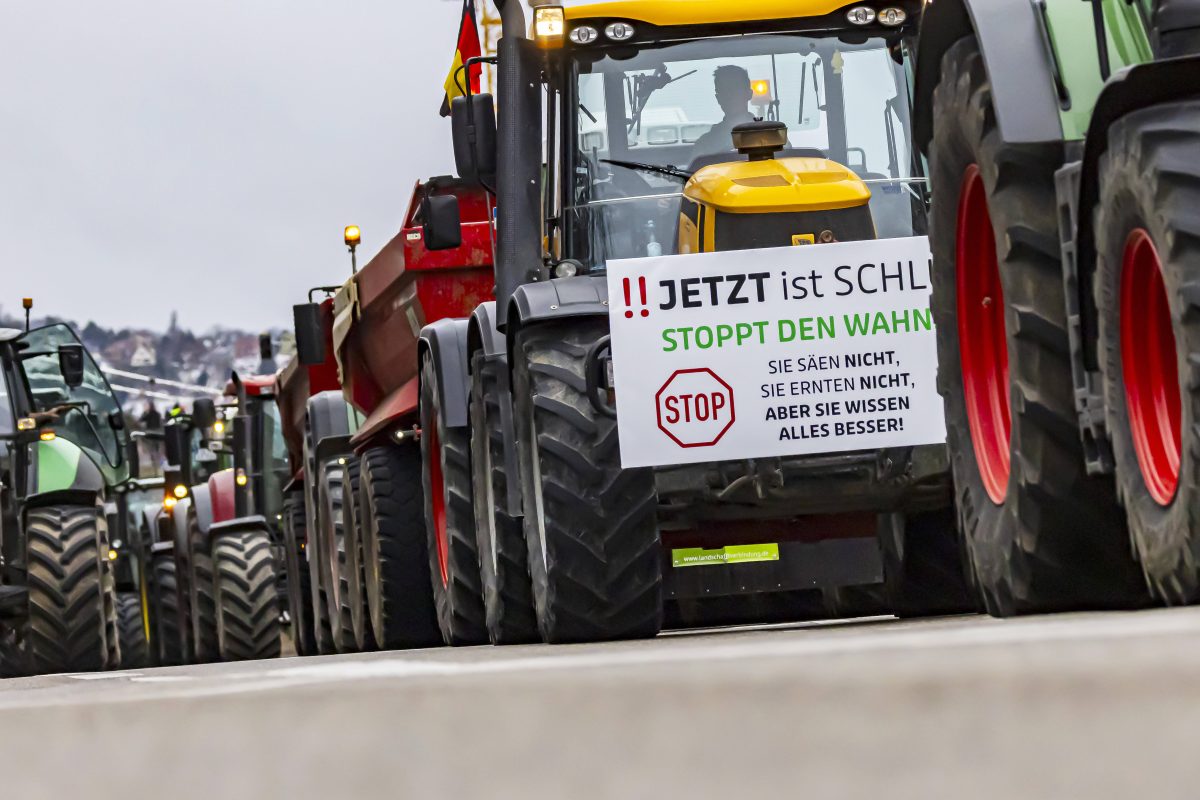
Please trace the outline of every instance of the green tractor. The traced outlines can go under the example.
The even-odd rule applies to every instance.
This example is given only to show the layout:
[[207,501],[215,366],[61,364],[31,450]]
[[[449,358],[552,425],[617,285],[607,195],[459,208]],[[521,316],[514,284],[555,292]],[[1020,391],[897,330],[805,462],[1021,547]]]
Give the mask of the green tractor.
[[918,50],[915,90],[914,138],[930,162],[933,307],[939,346],[939,388],[944,398],[960,523],[978,596],[992,615],[1200,600],[1200,389],[1195,356],[1200,346],[1200,1],[1182,0],[938,0],[926,9]]
[[[129,484],[125,424],[121,407],[102,372],[73,331],[66,325],[56,324],[28,331],[0,330],[0,638],[0,671],[7,675],[114,669],[122,665],[113,542],[107,509],[125,509],[123,494]],[[119,524],[125,513],[113,512]]]

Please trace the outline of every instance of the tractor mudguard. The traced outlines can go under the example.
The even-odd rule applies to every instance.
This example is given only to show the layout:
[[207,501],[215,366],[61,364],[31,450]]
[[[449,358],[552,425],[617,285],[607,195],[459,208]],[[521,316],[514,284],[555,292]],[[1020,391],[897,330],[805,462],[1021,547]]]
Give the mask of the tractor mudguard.
[[[544,282],[522,284],[514,293],[507,315],[507,324],[520,326],[536,321],[587,316],[607,316],[609,311],[608,304],[607,279],[601,275],[587,275]],[[506,328],[510,332],[516,328]]]
[[916,61],[914,139],[921,151],[927,155],[933,129],[932,112],[932,93],[939,79],[942,56],[954,42],[973,33],[977,36],[992,90],[1002,140],[1013,145],[1062,141],[1063,133],[1055,84],[1055,68],[1047,51],[1045,27],[1036,4],[1027,0],[940,0],[925,7]]
[[[499,399],[504,446],[504,461],[507,474],[516,475],[519,471],[519,462],[515,445],[516,441],[515,423],[511,392],[507,337],[497,327],[496,302],[487,302],[477,307],[471,318],[468,339],[470,355],[482,349],[486,361],[499,361],[501,366],[497,371],[500,393]],[[517,519],[523,515],[519,481],[508,481],[505,501],[509,515]]]
[[196,518],[198,531],[203,535],[207,534],[214,521],[213,500],[209,484],[202,484],[192,488],[192,508]]
[[172,511],[172,535],[175,552],[178,558],[182,557],[186,564],[187,555],[189,551],[187,542],[188,532],[188,519],[192,504],[192,498],[188,497],[178,502]]
[[235,482],[235,469],[229,468],[214,473],[207,482],[209,505],[207,524],[202,527],[202,531],[206,534],[213,524],[233,519],[236,513],[236,499],[237,488]]
[[438,378],[438,392],[445,423],[448,428],[465,428],[468,424],[469,379],[468,364],[468,333],[470,325],[470,319],[447,319],[436,320],[422,329],[420,335],[420,357],[422,365],[427,358],[431,359]]
[[351,410],[341,391],[324,391],[308,399],[307,408],[307,419],[313,442],[319,444],[324,438],[348,436],[353,433],[351,422]]
[[87,505],[95,502],[97,497],[103,497],[107,487],[102,471],[85,451],[73,443],[63,438],[57,438],[47,441],[39,440],[29,445],[29,492],[25,499],[25,506],[43,506],[48,504],[65,502]]
[[214,541],[223,536],[253,530],[264,530],[270,535],[272,540],[276,538],[266,518],[260,515],[252,515],[216,523],[212,525],[208,532],[210,541]]
[[496,302],[490,301],[478,306],[472,314],[470,319],[468,335],[468,352],[473,353],[481,348],[488,357],[499,355],[504,357],[507,353],[507,345],[505,335],[497,328]]

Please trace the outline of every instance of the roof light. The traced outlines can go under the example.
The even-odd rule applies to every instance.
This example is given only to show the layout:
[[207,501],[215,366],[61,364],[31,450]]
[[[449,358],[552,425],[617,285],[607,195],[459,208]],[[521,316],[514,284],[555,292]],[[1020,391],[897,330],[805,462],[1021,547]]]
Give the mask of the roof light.
[[624,22],[613,22],[606,26],[604,31],[607,38],[613,41],[622,42],[631,39],[635,33],[635,28],[630,23]]
[[874,9],[866,6],[858,6],[850,9],[847,13],[847,18],[852,24],[859,25],[867,25],[876,20],[876,13]]
[[769,100],[771,93],[771,85],[769,80],[755,80],[751,85],[753,93],[756,99],[764,98]]
[[357,246],[361,240],[361,233],[360,228],[356,225],[351,225],[344,228],[344,241],[347,246],[352,248]]
[[594,27],[587,25],[581,25],[572,29],[568,37],[570,41],[578,45],[587,45],[596,41],[599,37],[599,31]]
[[879,12],[878,19],[880,23],[886,26],[893,27],[899,26],[905,22],[907,18],[907,14],[902,8],[890,7]]
[[534,29],[535,39],[539,47],[548,49],[562,47],[565,33],[565,12],[561,6],[544,6],[534,9]]

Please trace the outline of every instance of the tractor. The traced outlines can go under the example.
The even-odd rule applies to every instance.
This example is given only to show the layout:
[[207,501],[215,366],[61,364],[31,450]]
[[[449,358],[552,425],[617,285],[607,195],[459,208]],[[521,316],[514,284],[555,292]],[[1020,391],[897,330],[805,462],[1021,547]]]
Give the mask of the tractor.
[[[926,176],[912,145],[910,89],[922,2],[807,0],[534,3],[532,26],[518,0],[497,0],[503,31],[497,56],[498,96],[468,93],[451,105],[459,177],[495,195],[495,302],[482,304],[466,319],[444,322],[421,331],[420,439],[437,617],[447,643],[573,642],[656,636],[662,627],[811,618],[871,609],[911,615],[972,610],[952,516],[949,456],[944,443],[653,467],[622,467],[610,331],[609,265],[616,260],[744,251],[748,266],[770,257],[771,248],[807,247],[815,258],[826,244],[924,236],[927,217]],[[461,244],[459,209],[453,196],[433,198],[423,214],[425,247],[433,249]],[[761,557],[693,568],[688,554],[744,554],[749,548]]]
[[977,596],[993,615],[1195,602],[1200,596],[1200,387],[1195,378],[1195,355],[1200,349],[1197,278],[1200,273],[1200,241],[1193,223],[1200,196],[1200,2],[1180,0],[937,0],[925,12],[917,53],[913,120],[916,144],[928,159],[932,210],[930,225],[939,370],[957,497],[958,519]]
[[0,330],[0,524],[0,669],[5,675],[114,669],[122,665],[118,618],[118,599],[114,567],[120,530],[110,531],[110,516],[119,526],[126,517],[123,493],[129,487],[125,419],[119,403],[105,377],[74,331],[63,323],[24,331]]

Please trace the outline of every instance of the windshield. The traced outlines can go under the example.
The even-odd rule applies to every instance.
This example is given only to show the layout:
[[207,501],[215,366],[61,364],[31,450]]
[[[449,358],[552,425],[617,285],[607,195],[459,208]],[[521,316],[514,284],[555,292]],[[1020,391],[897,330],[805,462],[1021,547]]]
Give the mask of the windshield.
[[83,383],[74,389],[67,385],[60,368],[58,349],[60,345],[80,344],[74,333],[67,325],[53,325],[31,331],[22,337],[23,346],[20,363],[35,409],[41,413],[58,409],[58,418],[51,426],[61,436],[93,454],[97,461],[116,468],[122,461],[121,439],[110,424],[110,414],[121,414],[120,406],[101,370],[88,352],[84,350]]
[[788,126],[788,145],[779,157],[808,156],[828,158],[850,168],[867,182],[872,193],[871,210],[881,239],[924,232],[924,182],[912,173],[907,82],[903,65],[892,56],[901,49],[878,36],[853,45],[834,36],[762,35],[675,43],[642,51],[628,59],[598,52],[579,57],[574,74],[575,108],[566,121],[574,144],[570,173],[575,178],[566,205],[567,253],[593,269],[610,259],[674,253],[682,190],[688,176],[706,165],[745,159],[734,150],[731,134],[734,126],[758,118],[782,122]]

